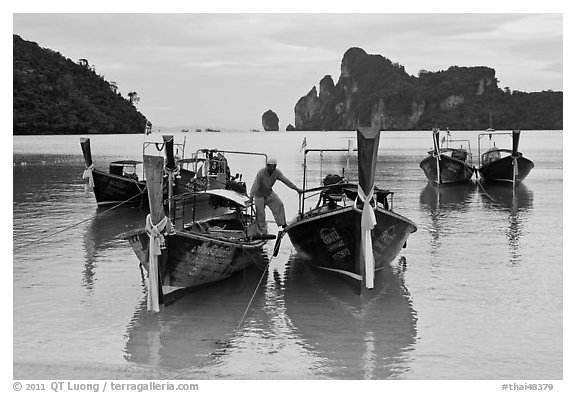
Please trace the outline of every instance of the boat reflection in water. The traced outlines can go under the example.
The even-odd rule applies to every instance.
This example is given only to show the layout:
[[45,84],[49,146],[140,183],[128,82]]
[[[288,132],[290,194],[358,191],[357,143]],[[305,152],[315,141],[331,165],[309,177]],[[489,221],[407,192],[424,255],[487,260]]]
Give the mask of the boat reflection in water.
[[430,233],[431,254],[436,256],[441,242],[449,233],[453,233],[468,225],[463,213],[467,211],[477,186],[473,183],[463,183],[442,187],[437,187],[430,184],[427,184],[420,194],[420,199],[421,209],[430,215],[431,223],[423,228]]
[[95,267],[100,256],[122,244],[125,241],[117,236],[124,232],[139,227],[146,216],[148,210],[135,206],[123,206],[122,208],[108,207],[98,207],[89,223],[83,239],[85,255],[85,268],[83,272],[84,276],[82,281],[83,285],[90,291],[92,291],[95,272]]
[[343,276],[317,270],[307,264],[297,256],[293,256],[287,266],[283,291],[286,316],[290,319],[294,334],[300,337],[306,348],[324,360],[323,373],[327,378],[350,379],[377,379],[400,378],[409,370],[406,360],[415,343],[416,333],[416,314],[412,307],[410,296],[404,285],[403,275],[406,268],[406,259],[400,258],[397,266],[389,266],[376,272],[374,290],[363,290],[360,296],[347,285],[342,285]]
[[522,236],[522,229],[527,216],[533,210],[533,193],[524,183],[516,184],[513,188],[508,184],[486,183],[480,183],[479,191],[485,208],[492,211],[502,212],[507,215],[508,225],[506,229],[506,234],[510,248],[510,261],[513,265],[521,260],[520,247],[519,243]]
[[261,299],[264,293],[263,286],[266,281],[267,272],[258,266],[254,266],[225,280],[209,285],[187,289],[190,296],[184,296],[172,305],[163,309],[161,313],[148,313],[146,296],[144,296],[127,328],[127,340],[124,357],[127,361],[143,366],[158,367],[171,378],[185,378],[187,375],[179,375],[210,364],[219,359],[220,353],[227,345],[241,321],[248,305]]
[[449,210],[457,210],[466,208],[474,190],[476,189],[476,185],[472,183],[464,183],[460,184],[456,184],[445,187],[436,187],[430,184],[427,184],[420,194],[420,203],[425,206],[430,210],[444,209]]
[[481,182],[480,185],[479,190],[483,200],[489,207],[493,207],[513,213],[517,213],[523,211],[531,210],[533,203],[533,192],[523,183],[517,184],[514,188],[508,184],[489,183]]

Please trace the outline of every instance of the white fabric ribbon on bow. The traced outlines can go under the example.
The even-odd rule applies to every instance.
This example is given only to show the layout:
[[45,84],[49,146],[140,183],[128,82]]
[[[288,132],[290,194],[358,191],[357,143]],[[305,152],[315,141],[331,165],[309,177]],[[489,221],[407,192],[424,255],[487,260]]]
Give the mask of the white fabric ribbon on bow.
[[518,160],[517,162],[518,157],[516,156],[512,156],[513,161],[512,162],[514,174],[514,180],[515,182],[517,175],[518,177]]
[[88,183],[86,184],[85,182],[85,191],[88,191],[89,189],[93,189],[94,185],[93,174],[94,165],[92,164],[84,170],[82,178],[84,179],[82,180],[88,179]]
[[364,203],[361,218],[361,237],[362,249],[364,257],[365,271],[365,281],[366,288],[370,289],[374,287],[374,282],[375,266],[372,245],[371,232],[377,222],[373,207],[370,203],[372,201],[374,194],[374,186],[370,191],[367,196],[359,185],[358,186],[358,196],[354,204],[356,207],[357,200],[359,199]]
[[168,167],[164,167],[164,172],[168,175],[170,175],[174,177],[172,178],[178,177],[180,174],[180,168],[181,167],[177,166],[173,169],[169,169]]
[[169,226],[169,222],[166,216],[157,224],[153,225],[151,217],[149,213],[146,218],[146,231],[149,236],[149,264],[147,285],[148,289],[147,302],[147,307],[148,311],[159,312],[159,273],[158,258],[162,253],[161,249],[165,246],[165,242],[164,236],[162,232]]

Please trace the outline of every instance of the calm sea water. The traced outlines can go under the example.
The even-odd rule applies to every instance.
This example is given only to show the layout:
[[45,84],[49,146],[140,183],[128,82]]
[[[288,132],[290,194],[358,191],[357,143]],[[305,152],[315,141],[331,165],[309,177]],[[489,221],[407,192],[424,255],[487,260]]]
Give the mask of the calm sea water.
[[[85,193],[81,177],[84,167],[78,136],[13,137],[13,371],[15,379],[405,379],[409,380],[532,379],[563,379],[563,270],[562,237],[563,145],[561,132],[523,131],[519,149],[535,163],[535,168],[514,196],[508,188],[455,187],[439,190],[429,187],[418,165],[432,144],[430,132],[386,132],[381,135],[376,184],[395,191],[394,210],[415,222],[418,227],[393,265],[376,276],[376,289],[360,297],[335,277],[309,270],[298,259],[288,237],[284,238],[279,256],[271,259],[267,273],[257,268],[220,283],[197,290],[158,314],[147,314],[144,275],[128,243],[117,235],[143,224],[146,213],[138,208],[98,209],[92,192]],[[186,155],[200,147],[264,152],[277,157],[282,171],[299,185],[302,181],[302,140],[305,135],[308,147],[345,147],[355,133],[352,132],[187,134]],[[112,159],[141,159],[143,135],[91,136],[94,165],[104,170]],[[340,172],[347,162],[343,155],[325,154],[321,174],[318,160],[310,158],[312,176],[308,186],[316,185],[322,175]],[[230,158],[232,172],[242,172],[249,186],[261,163],[258,159]],[[288,218],[297,214],[297,194],[280,183],[274,188],[284,201]],[[476,133],[454,131],[452,137],[470,139],[476,156]],[[264,249],[270,256],[273,243]]]

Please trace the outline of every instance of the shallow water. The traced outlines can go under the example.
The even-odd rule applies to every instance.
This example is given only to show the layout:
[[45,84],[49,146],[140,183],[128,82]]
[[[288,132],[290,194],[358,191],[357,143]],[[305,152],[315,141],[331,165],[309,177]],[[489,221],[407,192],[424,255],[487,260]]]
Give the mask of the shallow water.
[[[268,271],[256,267],[220,283],[195,290],[157,315],[146,312],[144,276],[128,243],[117,235],[143,225],[146,212],[139,208],[97,209],[93,194],[85,192],[81,177],[84,167],[78,136],[13,137],[13,355],[15,379],[412,379],[563,379],[562,192],[563,185],[562,132],[523,131],[519,149],[537,165],[514,196],[509,188],[465,186],[438,190],[428,186],[418,164],[432,144],[430,132],[386,132],[381,135],[376,183],[395,192],[393,210],[411,219],[419,227],[392,266],[376,276],[376,289],[359,297],[340,278],[307,269],[297,257],[287,236],[283,240],[279,256],[271,259]],[[199,148],[264,152],[278,157],[279,168],[298,185],[302,183],[302,140],[305,135],[308,147],[346,147],[354,132],[187,134],[186,155]],[[143,135],[90,136],[95,167],[105,169],[111,160],[141,158]],[[316,185],[322,176],[346,166],[346,156],[338,154],[325,154],[320,174],[319,159],[309,158],[309,187]],[[262,163],[256,158],[230,158],[232,172],[241,171],[248,186]],[[297,193],[278,183],[274,188],[286,204],[287,217],[292,217],[298,209]],[[454,137],[470,139],[475,150],[477,133],[452,132]],[[270,257],[273,243],[264,248]]]

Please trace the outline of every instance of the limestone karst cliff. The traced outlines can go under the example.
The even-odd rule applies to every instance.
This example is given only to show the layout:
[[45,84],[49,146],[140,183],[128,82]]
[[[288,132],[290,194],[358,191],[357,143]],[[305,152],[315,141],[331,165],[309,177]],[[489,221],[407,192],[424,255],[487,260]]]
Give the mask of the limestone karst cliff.
[[367,54],[362,48],[351,48],[344,54],[341,64],[341,73],[336,85],[328,74],[319,81],[319,91],[314,87],[304,96],[299,99],[295,106],[295,130],[350,130],[362,126],[374,126],[390,130],[423,130],[435,127],[449,127],[453,129],[485,129],[490,126],[490,115],[493,120],[492,128],[562,129],[562,92],[550,91],[531,93],[499,89],[495,70],[488,67],[451,67],[447,70],[435,72],[421,70],[418,76],[408,75],[403,66],[380,55]]
[[262,126],[265,131],[279,131],[279,119],[276,113],[271,110],[267,110],[262,116]]

